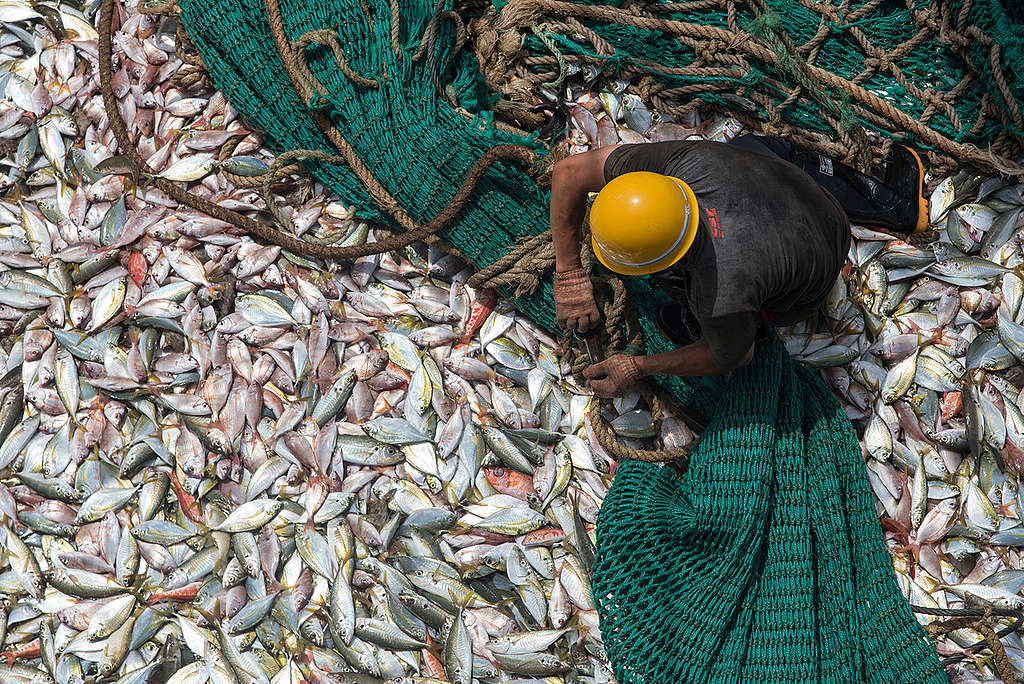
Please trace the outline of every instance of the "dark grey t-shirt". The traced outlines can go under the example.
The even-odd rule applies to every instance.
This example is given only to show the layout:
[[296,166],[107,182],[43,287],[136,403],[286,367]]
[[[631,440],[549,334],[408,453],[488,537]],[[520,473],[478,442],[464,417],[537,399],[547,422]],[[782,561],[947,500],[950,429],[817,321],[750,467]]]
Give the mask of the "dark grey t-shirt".
[[849,219],[834,198],[801,169],[779,158],[763,155],[722,143],[703,141],[672,141],[623,145],[609,154],[604,167],[605,182],[632,171],[651,171],[677,177],[687,183],[697,197],[701,226],[692,247],[676,265],[651,276],[667,293],[688,306],[698,320],[715,361],[723,368],[732,368],[742,359],[754,338],[763,311],[775,325],[789,325],[807,317],[822,303],[835,281],[844,262],[850,243]]

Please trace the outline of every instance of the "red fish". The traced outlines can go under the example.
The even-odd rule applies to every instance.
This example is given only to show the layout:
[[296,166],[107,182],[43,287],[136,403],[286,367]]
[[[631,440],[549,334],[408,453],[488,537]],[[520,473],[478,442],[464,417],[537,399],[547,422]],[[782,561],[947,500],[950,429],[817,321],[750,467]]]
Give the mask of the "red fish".
[[125,267],[130,276],[137,286],[141,288],[142,284],[147,275],[148,263],[140,251],[129,251],[126,260]]
[[205,525],[205,521],[199,504],[193,496],[187,492],[178,479],[175,470],[171,468],[170,475],[170,480],[171,484],[174,489],[183,513],[191,520],[200,525]]
[[941,419],[943,423],[947,422],[953,417],[960,414],[962,407],[962,397],[960,391],[949,391],[944,394],[941,406]]
[[473,304],[469,318],[461,336],[459,342],[463,344],[467,343],[477,332],[493,311],[497,303],[497,293],[494,289],[488,288],[481,290]]
[[485,476],[489,483],[499,492],[525,500],[531,494],[536,494],[532,477],[511,469],[502,467],[492,467],[483,469]]
[[1006,469],[1006,471],[1019,477],[1024,474],[1024,451],[1019,448],[1009,439],[1007,439],[1001,452]]
[[446,680],[447,676],[442,662],[433,652],[434,644],[428,633],[427,638],[427,648],[422,649],[421,654],[423,657],[423,674],[428,677],[432,677],[441,680]]
[[532,531],[523,536],[521,543],[524,547],[548,545],[552,545],[562,541],[566,538],[566,534],[561,528],[549,527]]
[[149,605],[166,600],[181,602],[190,602],[194,600],[201,586],[202,582],[194,582],[185,586],[176,589],[158,592],[151,595],[146,601]]
[[0,656],[4,657],[7,661],[8,667],[12,666],[15,660],[20,659],[30,659],[40,658],[41,652],[40,639],[37,638],[15,650],[0,653]]

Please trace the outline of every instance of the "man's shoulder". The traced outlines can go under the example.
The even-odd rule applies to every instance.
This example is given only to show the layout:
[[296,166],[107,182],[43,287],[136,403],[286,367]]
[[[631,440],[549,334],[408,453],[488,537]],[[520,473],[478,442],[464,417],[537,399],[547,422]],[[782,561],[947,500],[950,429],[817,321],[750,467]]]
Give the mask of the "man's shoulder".
[[674,140],[656,142],[634,143],[627,143],[616,145],[606,159],[605,164],[614,167],[624,167],[622,171],[643,170],[653,170],[682,156],[689,155],[694,146],[704,146],[708,141]]

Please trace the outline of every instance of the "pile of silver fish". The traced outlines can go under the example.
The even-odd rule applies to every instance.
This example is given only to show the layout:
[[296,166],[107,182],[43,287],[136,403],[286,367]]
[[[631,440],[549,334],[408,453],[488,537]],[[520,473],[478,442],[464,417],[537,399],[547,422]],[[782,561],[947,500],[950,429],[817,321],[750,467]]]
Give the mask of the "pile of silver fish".
[[[0,549],[0,681],[156,683],[581,682],[611,682],[589,583],[596,515],[616,469],[583,420],[592,396],[573,382],[557,342],[492,292],[464,285],[472,269],[451,255],[420,245],[347,264],[323,263],[254,242],[226,224],[183,207],[124,170],[98,91],[95,5],[0,0]],[[858,227],[847,271],[828,302],[828,317],[784,331],[791,352],[822,371],[864,434],[865,460],[903,587],[912,603],[939,606],[1024,606],[1018,480],[1024,423],[1020,391],[1024,284],[1017,236],[1023,199],[1020,186],[962,174],[943,181],[931,200],[938,241],[919,247]],[[222,172],[251,177],[267,170],[273,158],[217,91],[177,87],[174,21],[139,14],[126,2],[114,40],[114,87],[139,150],[158,174],[230,209],[265,218],[259,193],[231,184]],[[741,130],[736,121],[693,114],[679,123],[650,109],[619,80],[592,94],[588,73],[572,74],[564,93],[542,92],[571,127],[564,144],[571,153],[609,144],[699,137],[726,141]],[[285,210],[295,232],[353,245],[376,238],[357,211],[302,180]],[[607,415],[626,444],[679,446],[695,439],[684,423],[670,415],[657,431],[638,394],[615,400]],[[994,676],[979,634],[965,628],[937,641],[958,682]],[[1024,644],[1013,634],[1003,638],[1014,666],[1024,675]]]
[[[1024,608],[1020,547],[1024,546],[1024,496],[1019,483],[1024,470],[1024,368],[1024,265],[1020,241],[1024,234],[1024,186],[1007,180],[960,172],[941,181],[930,196],[929,211],[935,239],[923,245],[857,226],[845,271],[829,296],[821,321],[804,323],[785,332],[788,350],[807,364],[818,368],[860,430],[867,471],[903,590],[912,604],[932,608]],[[980,632],[963,628],[938,641],[939,654],[950,658],[953,681],[978,681],[960,665],[971,661],[987,678],[996,676],[989,658],[979,653]],[[1017,676],[1024,676],[1024,644],[1015,630],[1002,639]],[[1011,625],[1015,618],[997,619],[997,630]]]

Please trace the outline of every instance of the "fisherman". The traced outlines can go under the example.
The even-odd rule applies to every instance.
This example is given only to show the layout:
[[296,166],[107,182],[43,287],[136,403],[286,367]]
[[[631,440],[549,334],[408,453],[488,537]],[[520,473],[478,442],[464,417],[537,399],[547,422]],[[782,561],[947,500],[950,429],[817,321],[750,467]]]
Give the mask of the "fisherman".
[[659,330],[681,347],[665,353],[643,356],[618,354],[583,370],[589,385],[599,397],[621,396],[642,377],[653,375],[706,376],[727,373],[751,362],[758,325],[788,326],[809,317],[825,300],[839,275],[850,245],[850,221],[908,235],[927,227],[927,201],[922,197],[923,169],[919,156],[909,147],[895,147],[884,181],[872,178],[833,159],[768,136],[743,135],[727,144],[707,141],[674,141],[610,146],[562,159],[553,168],[550,220],[556,259],[554,290],[557,320],[562,327],[586,335],[600,320],[590,280],[580,266],[580,236],[589,193],[597,192],[590,213],[591,240],[595,257],[612,272],[631,276],[647,275],[675,301],[655,314]]

